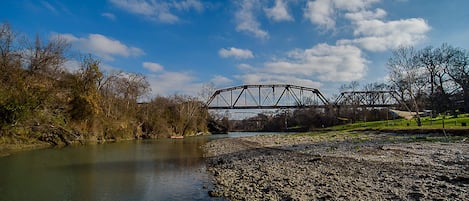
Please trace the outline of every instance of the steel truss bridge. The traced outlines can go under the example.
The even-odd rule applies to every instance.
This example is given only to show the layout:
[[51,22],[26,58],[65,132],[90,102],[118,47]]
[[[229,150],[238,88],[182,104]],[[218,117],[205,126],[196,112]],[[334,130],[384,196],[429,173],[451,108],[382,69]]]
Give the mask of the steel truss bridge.
[[356,107],[362,107],[366,108],[373,107],[392,107],[397,106],[401,104],[397,97],[396,92],[392,91],[387,91],[384,90],[380,91],[349,91],[341,92],[337,98],[334,103],[335,107],[347,106]]
[[281,84],[277,84],[273,85],[245,85],[221,89],[214,92],[207,102],[208,109],[272,109],[318,107],[323,107],[329,105],[331,105],[318,89],[293,85]]
[[216,90],[206,103],[207,109],[278,109],[301,108],[331,108],[329,107],[339,108],[343,106],[348,107],[361,107],[365,108],[374,107],[392,107],[400,104],[394,91],[353,91],[341,92],[334,103],[330,103],[318,89],[293,85],[283,84],[273,84],[271,85],[244,85]]

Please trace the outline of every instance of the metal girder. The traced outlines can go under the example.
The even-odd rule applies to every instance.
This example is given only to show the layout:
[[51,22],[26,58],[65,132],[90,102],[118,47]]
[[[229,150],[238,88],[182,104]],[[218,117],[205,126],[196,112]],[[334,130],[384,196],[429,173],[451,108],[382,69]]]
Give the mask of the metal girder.
[[396,97],[394,91],[344,91],[346,92],[341,92],[334,103],[335,106],[347,106],[368,107],[387,107],[399,105],[400,101]]
[[289,108],[322,107],[329,105],[328,101],[321,93],[318,89],[294,85],[282,84],[272,84],[268,85],[244,85],[216,90],[206,103],[208,109],[266,109]]

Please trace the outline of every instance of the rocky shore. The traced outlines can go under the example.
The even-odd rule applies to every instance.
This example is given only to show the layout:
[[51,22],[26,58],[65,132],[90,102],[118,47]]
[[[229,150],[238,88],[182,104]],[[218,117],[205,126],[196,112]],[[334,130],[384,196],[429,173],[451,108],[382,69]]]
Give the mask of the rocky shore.
[[409,136],[402,134],[362,132],[354,133],[350,132],[340,133],[329,132],[323,133],[296,135],[277,135],[259,136],[244,138],[229,138],[212,141],[203,146],[207,154],[208,170],[212,176],[215,187],[208,193],[212,196],[223,197],[232,200],[469,200],[469,140],[463,136],[453,137],[446,137],[427,135],[420,136],[416,135]]

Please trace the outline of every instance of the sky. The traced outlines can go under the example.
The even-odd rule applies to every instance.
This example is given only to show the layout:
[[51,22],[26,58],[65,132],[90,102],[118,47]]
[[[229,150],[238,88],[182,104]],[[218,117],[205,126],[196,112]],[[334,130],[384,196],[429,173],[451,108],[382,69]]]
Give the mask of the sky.
[[418,49],[428,46],[439,46],[444,43],[469,50],[469,1],[465,0],[234,0],[230,1],[212,0],[5,0],[0,1],[0,23],[8,22],[14,30],[32,39],[37,35],[46,40],[56,37],[64,38],[71,44],[70,57],[68,63],[69,68],[76,67],[80,57],[89,54],[100,60],[103,70],[132,72],[145,75],[152,89],[151,96],[181,94],[196,96],[201,93],[203,86],[212,82],[216,89],[246,84],[290,84],[318,88],[328,99],[337,94],[341,85],[356,81],[363,85],[369,83],[386,81],[386,62],[392,54],[392,50],[400,46],[413,46]]

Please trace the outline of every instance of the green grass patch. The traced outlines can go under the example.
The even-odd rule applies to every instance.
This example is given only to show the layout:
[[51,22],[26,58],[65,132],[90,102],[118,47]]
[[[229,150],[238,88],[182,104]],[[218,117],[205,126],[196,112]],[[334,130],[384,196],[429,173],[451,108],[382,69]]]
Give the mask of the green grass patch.
[[422,117],[421,120],[422,126],[418,126],[415,118],[410,120],[402,119],[387,120],[366,122],[364,121],[344,125],[340,125],[328,128],[327,130],[332,130],[336,131],[343,130],[341,131],[361,130],[365,130],[370,129],[374,130],[387,129],[395,129],[399,130],[414,129],[443,129],[441,128],[450,129],[469,129],[469,114],[464,114],[457,117],[449,116],[439,116],[434,118],[428,117]]

